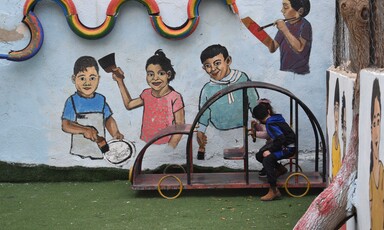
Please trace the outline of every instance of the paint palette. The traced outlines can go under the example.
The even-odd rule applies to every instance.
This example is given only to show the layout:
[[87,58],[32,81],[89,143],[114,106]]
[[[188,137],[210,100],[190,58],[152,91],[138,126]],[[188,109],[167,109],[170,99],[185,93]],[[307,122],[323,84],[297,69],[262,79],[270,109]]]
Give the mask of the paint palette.
[[123,164],[125,163],[131,158],[135,155],[135,147],[132,142],[125,140],[119,140],[113,139],[109,141],[108,140],[109,150],[109,151],[104,154],[104,158],[109,162],[113,164]]

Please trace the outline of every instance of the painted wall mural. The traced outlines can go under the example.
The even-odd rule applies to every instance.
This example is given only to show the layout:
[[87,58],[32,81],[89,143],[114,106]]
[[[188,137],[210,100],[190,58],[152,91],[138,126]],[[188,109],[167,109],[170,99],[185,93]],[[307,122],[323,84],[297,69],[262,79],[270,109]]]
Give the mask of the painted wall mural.
[[[310,11],[310,4],[309,0],[282,0],[282,7],[281,11],[284,17],[284,19],[277,20],[273,23],[264,26],[260,26],[253,20],[249,17],[241,18],[244,24],[254,36],[258,39],[268,48],[271,53],[274,53],[278,48],[280,51],[280,71],[286,71],[293,72],[297,74],[306,74],[310,73],[309,62],[312,44],[312,27],[309,21],[305,18]],[[273,40],[264,30],[264,29],[271,26],[275,26],[279,30]]]
[[[111,167],[110,162],[129,169],[136,150],[141,150],[159,130],[163,131],[171,124],[191,124],[207,99],[218,90],[241,81],[264,81],[290,89],[303,99],[309,92],[319,99],[324,98],[323,89],[314,86],[324,85],[321,75],[328,66],[329,53],[324,50],[316,50],[319,54],[312,63],[319,68],[313,68],[309,78],[296,78],[296,73],[279,70],[279,53],[269,54],[262,52],[266,49],[249,31],[240,19],[248,16],[252,18],[260,15],[259,23],[264,24],[282,16],[279,8],[251,0],[235,1],[194,1],[188,0],[124,1],[83,0],[59,1],[19,1],[0,6],[0,17],[5,19],[0,26],[0,52],[4,53],[12,48],[29,47],[1,56],[0,67],[3,77],[0,93],[4,99],[0,102],[2,109],[0,117],[4,124],[2,138],[1,161],[62,166]],[[223,149],[241,147],[243,143],[242,117],[231,110],[241,107],[242,101],[235,92],[209,107],[210,114],[205,114],[199,125],[199,140],[194,136],[193,153],[205,152],[205,160],[196,161],[199,165],[210,166],[243,167],[242,162],[224,160]],[[171,161],[177,163],[184,162],[186,138],[176,135],[156,141],[147,152],[152,161],[146,161],[144,168],[155,168]],[[152,16],[161,15],[167,25],[182,25],[191,18],[197,19],[201,26],[194,29],[196,33],[188,32],[188,39],[181,33],[175,37],[157,36],[151,25]],[[82,56],[94,57],[100,68],[91,79],[87,69],[83,70],[85,76],[72,77],[80,74],[73,71],[75,61]],[[261,88],[257,92],[248,92],[252,109],[259,96],[270,98],[278,109],[286,113],[287,102],[278,100],[274,94],[269,95]],[[219,44],[228,51],[201,58],[211,44]],[[98,99],[99,104],[83,97],[72,100],[82,90],[88,91]],[[313,105],[305,101],[316,114],[321,114],[323,102]],[[163,66],[163,62],[152,63],[152,56],[161,57],[172,69]],[[20,36],[17,40],[4,40],[8,31]],[[67,127],[75,122],[83,129],[83,134]],[[302,140],[303,149],[310,151],[313,147],[312,143]],[[113,53],[113,67],[108,59],[103,66],[102,58]],[[253,158],[249,160],[251,167],[256,168],[259,163]],[[251,142],[252,151],[260,147],[258,143]],[[89,82],[98,75],[97,87]],[[26,133],[31,137],[27,140],[19,133]],[[232,10],[223,10],[222,6],[230,6]],[[79,101],[89,102],[91,105],[78,104]],[[13,144],[12,140],[19,140],[23,144]],[[325,117],[320,115],[321,123],[325,123]],[[303,124],[304,131],[311,124]],[[113,27],[119,33],[110,33]],[[71,116],[65,116],[68,112],[71,107]],[[275,13],[262,15],[263,11]],[[126,23],[116,23],[117,18]],[[316,8],[324,4],[314,3]],[[28,36],[34,27],[34,35]],[[26,22],[19,23],[22,16]],[[27,83],[17,85],[14,81]],[[80,152],[78,146],[85,146]],[[199,13],[198,7],[205,9]],[[74,34],[72,26],[78,30]],[[107,22],[114,27],[105,26]],[[110,158],[118,153],[119,157]],[[321,27],[325,24],[315,24]]]
[[[219,44],[209,46],[203,50],[200,56],[202,67],[209,76],[210,77],[209,82],[206,83],[201,90],[199,100],[199,109],[201,109],[206,102],[219,91],[235,83],[249,81],[249,77],[244,72],[230,68],[232,61],[232,59],[228,52],[227,48]],[[243,100],[242,91],[236,91],[229,94],[227,98],[224,97],[215,102],[202,116],[199,121],[199,126],[197,130],[197,139],[199,146],[198,155],[198,159],[202,160],[205,156],[205,146],[207,143],[207,137],[205,133],[208,126],[212,126],[219,130],[229,130],[239,128],[243,126]],[[250,112],[255,107],[259,98],[258,92],[254,89],[249,89],[247,92],[249,100],[249,106]]]
[[348,147],[349,136],[352,125],[352,114],[347,112],[352,110],[352,105],[354,81],[354,78],[346,78],[331,69],[328,78],[328,85],[329,89],[327,101],[328,102],[327,119],[327,126],[329,150],[330,155],[329,164],[329,177],[331,181],[336,175],[341,167],[344,156]]
[[384,197],[384,169],[383,165],[384,159],[384,152],[382,147],[383,139],[383,126],[381,121],[382,117],[382,103],[383,99],[382,88],[383,82],[380,76],[368,75],[368,71],[364,71],[361,76],[365,78],[361,83],[361,101],[366,101],[367,103],[360,103],[359,130],[360,133],[365,133],[368,135],[360,135],[359,142],[359,154],[357,188],[356,194],[362,198],[358,204],[358,216],[361,215],[358,222],[359,226],[363,226],[368,229],[382,229],[384,226]]
[[376,77],[373,83],[372,91],[371,106],[371,144],[370,163],[369,190],[370,213],[371,217],[371,229],[379,229],[384,227],[384,215],[375,215],[378,213],[384,213],[384,171],[383,162],[380,157],[379,153],[381,130],[381,120],[382,116],[381,111],[381,95],[379,81]]
[[[146,82],[150,88],[144,89],[138,98],[132,98],[124,82],[124,73],[119,66],[113,69],[112,68],[113,78],[117,83],[124,105],[127,110],[131,110],[140,107],[144,107],[143,112],[140,139],[146,142],[150,141],[160,131],[171,125],[180,125],[185,124],[185,116],[183,96],[168,84],[175,78],[176,73],[170,59],[166,57],[165,53],[161,50],[157,50],[154,55],[148,59],[145,65],[146,73]],[[175,135],[162,138],[155,142],[155,144],[167,144],[173,148],[177,146],[181,138],[181,135],[176,135]]]
[[[112,163],[121,164],[130,158],[134,149],[130,143],[124,140],[124,136],[119,130],[117,123],[113,117],[113,113],[104,96],[96,91],[99,85],[100,76],[98,63],[94,57],[86,56],[82,56],[76,60],[72,77],[72,81],[77,91],[67,99],[65,103],[62,115],[62,130],[67,133],[71,134],[71,140],[70,153],[78,156],[82,158],[99,159],[106,159]],[[105,128],[113,139],[108,144],[105,138]]]
[[[73,32],[79,36],[88,39],[99,39],[111,32],[116,22],[120,7],[129,0],[111,0],[107,8],[105,21],[99,26],[92,28],[85,25],[79,19],[75,5],[71,0],[52,0],[61,7],[67,20],[68,24]],[[198,10],[201,0],[189,0],[187,9],[188,17],[187,21],[183,25],[176,27],[171,27],[164,23],[161,17],[159,8],[155,0],[135,0],[145,6],[150,17],[151,23],[155,31],[162,36],[169,39],[183,39],[193,33],[197,26],[199,21],[199,15]],[[24,49],[17,51],[11,51],[7,54],[0,54],[0,59],[6,59],[12,61],[24,61],[34,56],[40,49],[43,43],[44,34],[42,25],[34,12],[34,8],[40,0],[26,0],[23,11],[24,19],[21,21],[29,28],[31,35],[30,43]],[[225,2],[231,9],[234,13],[238,13],[236,2],[236,0],[225,0]]]

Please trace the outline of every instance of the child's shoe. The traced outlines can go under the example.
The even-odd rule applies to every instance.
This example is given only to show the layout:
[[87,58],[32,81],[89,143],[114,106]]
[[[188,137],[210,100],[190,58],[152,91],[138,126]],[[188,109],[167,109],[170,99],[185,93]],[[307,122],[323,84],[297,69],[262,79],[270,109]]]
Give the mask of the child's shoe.
[[274,187],[276,188],[269,188],[269,190],[267,194],[260,198],[261,201],[270,201],[274,200],[281,199],[281,194],[278,188]]

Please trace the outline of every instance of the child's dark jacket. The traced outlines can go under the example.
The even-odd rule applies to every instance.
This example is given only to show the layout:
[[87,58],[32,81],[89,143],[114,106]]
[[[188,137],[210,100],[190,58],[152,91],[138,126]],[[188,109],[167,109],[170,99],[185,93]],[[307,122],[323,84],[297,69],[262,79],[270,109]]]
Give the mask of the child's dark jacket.
[[270,152],[274,152],[282,150],[282,148],[287,147],[294,147],[296,136],[292,129],[290,127],[282,116],[281,114],[275,114],[273,115],[267,119],[266,124],[266,129],[268,133],[272,140],[272,144],[268,145],[268,149]]

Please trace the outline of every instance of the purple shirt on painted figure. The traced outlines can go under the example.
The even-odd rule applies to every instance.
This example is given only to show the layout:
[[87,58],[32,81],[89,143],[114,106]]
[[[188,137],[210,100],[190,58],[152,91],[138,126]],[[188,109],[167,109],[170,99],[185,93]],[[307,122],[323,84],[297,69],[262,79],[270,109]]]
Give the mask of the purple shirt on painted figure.
[[280,71],[288,71],[293,72],[299,74],[306,74],[310,72],[309,67],[309,59],[311,50],[312,38],[312,31],[311,24],[304,18],[293,24],[286,22],[286,24],[290,32],[297,38],[301,37],[306,40],[306,44],[304,50],[299,53],[295,52],[285,38],[282,32],[280,31],[276,34],[275,39],[279,44],[280,54]]

